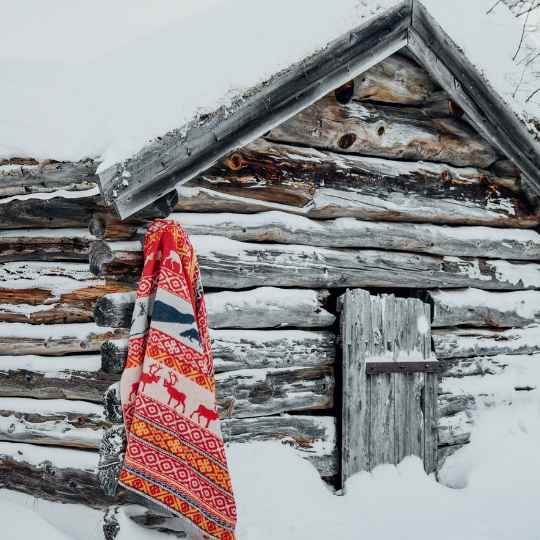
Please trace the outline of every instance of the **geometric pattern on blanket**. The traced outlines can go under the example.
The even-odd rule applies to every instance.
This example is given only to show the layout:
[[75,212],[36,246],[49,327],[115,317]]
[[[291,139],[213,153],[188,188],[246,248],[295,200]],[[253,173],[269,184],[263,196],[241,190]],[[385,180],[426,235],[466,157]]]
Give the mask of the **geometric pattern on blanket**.
[[235,540],[236,508],[216,405],[214,372],[203,290],[196,256],[186,233],[177,222],[156,219],[149,227],[144,243],[144,267],[138,287],[128,345],[128,357],[120,382],[120,391],[127,437],[127,447],[119,478],[121,485],[163,506],[176,515],[185,519],[194,537],[204,539]]

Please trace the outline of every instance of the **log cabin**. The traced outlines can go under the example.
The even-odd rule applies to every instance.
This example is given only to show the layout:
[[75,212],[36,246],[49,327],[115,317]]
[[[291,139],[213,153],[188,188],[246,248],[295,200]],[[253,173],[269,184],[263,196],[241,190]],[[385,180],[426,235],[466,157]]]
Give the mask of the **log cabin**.
[[[179,533],[175,521],[116,489],[115,478],[122,453],[122,418],[117,385],[124,363],[146,225],[155,216],[177,220],[190,234],[200,262],[206,290],[222,427],[227,442],[277,440],[293,447],[333,487],[342,488],[350,475],[413,454],[422,458],[427,473],[436,473],[447,457],[470,442],[476,408],[500,399],[491,389],[499,376],[540,360],[540,145],[528,117],[519,114],[420,1],[395,2],[323,48],[234,98],[230,104],[162,134],[128,158],[106,167],[94,160],[63,162],[14,157],[0,163],[0,485],[40,497],[108,509],[103,529],[110,540],[118,533],[117,506],[128,505],[130,518],[143,525]],[[507,392],[535,392],[537,380],[517,380]]]

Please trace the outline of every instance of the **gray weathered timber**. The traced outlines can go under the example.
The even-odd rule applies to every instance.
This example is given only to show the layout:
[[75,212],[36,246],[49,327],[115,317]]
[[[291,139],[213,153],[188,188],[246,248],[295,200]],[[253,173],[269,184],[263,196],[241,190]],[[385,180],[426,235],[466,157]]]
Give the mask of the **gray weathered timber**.
[[109,497],[104,494],[97,480],[96,469],[98,458],[98,453],[75,449],[44,447],[35,445],[19,443],[0,442],[0,485],[5,488],[23,492],[33,496],[53,501],[68,503],[77,503],[96,508],[102,508],[119,501],[126,499],[125,493],[115,498]]
[[0,440],[6,441],[94,449],[98,448],[104,429],[111,425],[103,418],[103,406],[76,401],[0,398]]
[[126,284],[98,279],[91,273],[88,264],[65,262],[31,262],[15,262],[2,264],[0,268],[0,322],[14,322],[38,324],[47,324],[81,322],[92,322],[95,301],[104,294],[123,291],[133,288]]
[[[292,411],[326,410],[333,408],[335,380],[332,367],[300,367],[238,370],[216,374],[217,405],[222,419],[235,418],[249,418],[272,415]],[[105,417],[112,423],[122,422],[120,399],[117,385],[113,384],[105,391]]]
[[[262,287],[253,290],[232,292],[226,291],[205,294],[205,299],[209,325],[213,328],[269,328],[292,327],[314,328],[332,326],[336,317],[324,308],[329,294],[326,290],[281,289],[272,287]],[[126,294],[121,293],[106,295],[97,301],[94,316],[97,325],[116,327],[130,327],[135,297],[135,292]]]
[[476,406],[476,400],[474,395],[465,393],[458,394],[446,393],[438,394],[437,404],[438,402],[438,414],[440,418],[457,414],[457,413],[469,410],[474,410]]
[[[215,371],[221,373],[241,369],[280,368],[292,366],[312,367],[329,366],[335,362],[335,335],[328,331],[280,330],[219,330],[211,329],[210,334]],[[127,353],[127,339],[106,341],[101,348],[103,371],[119,372],[119,366],[124,364]]]
[[437,390],[437,373],[381,373],[370,375],[366,371],[370,363],[384,361],[391,364],[396,360],[428,360],[432,358],[430,339],[429,306],[416,299],[400,299],[390,295],[372,296],[368,292],[357,289],[346,293],[343,298],[341,325],[343,350],[342,451],[342,482],[359,470],[369,470],[382,463],[397,463],[407,455],[414,454],[424,459],[427,472],[434,471],[436,460]]
[[324,409],[329,409],[333,408],[335,380],[332,367],[293,367],[289,368],[242,370],[216,374],[216,392],[218,409],[222,418],[244,418],[269,415],[296,410],[301,411]]
[[114,497],[117,493],[118,487],[119,474],[123,464],[126,446],[126,437],[125,426],[122,424],[112,426],[106,430],[101,439],[99,450],[99,460],[97,470],[97,476],[98,482],[106,496]]
[[[463,287],[473,287],[496,290],[509,290],[530,289],[540,287],[540,265],[529,262],[434,256],[430,255],[377,250],[335,249],[296,245],[246,243],[215,236],[193,236],[191,239],[197,253],[206,287],[237,289],[260,286],[283,286],[311,288],[358,287],[454,288]],[[142,261],[141,242],[115,242],[98,241],[92,244],[90,255],[91,270],[100,276],[136,276],[140,271]]]
[[538,196],[540,183],[540,146],[529,133],[526,126],[502,98],[498,95],[480,72],[466,56],[465,52],[452,41],[442,28],[430,15],[425,7],[415,0],[412,12],[412,26],[409,30],[408,46],[435,80],[440,84],[465,111],[483,136],[516,164],[524,173],[526,187],[532,196]]
[[[398,50],[406,44],[411,12],[410,2],[404,1],[373,18],[368,25],[364,24],[329,44],[321,51],[281,72],[270,80],[248,91],[232,106],[223,107],[204,118],[197,118],[183,129],[171,131],[146,146],[131,158],[104,171],[100,176],[101,189],[107,202],[113,203],[123,219],[158,197],[174,189],[177,183],[184,182],[197,175],[229,152],[255,139],[317,100]],[[129,186],[122,189],[123,174],[126,170],[130,174]]]
[[425,440],[423,407],[422,398],[425,393],[425,375],[421,373],[413,373],[409,374],[392,374],[394,407],[390,409],[394,415],[394,425],[393,430],[394,448],[395,454],[392,462],[400,463],[406,456],[413,455],[424,457],[424,448]]
[[343,218],[320,221],[301,216],[293,216],[277,210],[253,215],[224,213],[212,214],[200,214],[186,213],[172,214],[170,218],[180,223],[191,235],[215,235],[246,242],[270,242],[339,248],[344,247],[372,248],[399,251],[418,252],[439,255],[484,257],[488,254],[492,259],[540,260],[540,234],[532,230],[502,229],[489,227],[451,227],[422,224],[360,221],[353,218]]
[[429,297],[433,305],[433,316],[432,327],[448,327],[465,325],[479,327],[496,327],[500,328],[521,327],[540,321],[540,291],[491,292],[474,289],[463,289],[459,290],[445,291],[438,290],[429,292]]
[[375,104],[360,103],[354,101],[344,104],[338,103],[333,95],[320,100],[271,130],[266,139],[276,142],[294,144],[341,152],[414,161],[431,161],[447,163],[458,166],[469,166],[488,167],[499,158],[496,151],[462,120],[454,118],[429,118],[415,108],[400,108]]
[[107,340],[126,336],[126,331],[122,329],[116,329],[98,326],[92,323],[74,323],[66,325],[32,325],[21,323],[0,323],[0,355],[58,355],[99,351],[102,343]]
[[36,399],[52,399],[83,400],[98,403],[102,402],[104,392],[117,378],[100,370],[100,355],[71,355],[62,357],[42,356],[8,356],[0,357],[0,397],[26,397]]
[[469,329],[433,330],[432,335],[435,353],[439,359],[452,358],[462,358],[484,356],[491,356],[504,354],[515,355],[535,353],[540,351],[540,325],[532,325],[527,327],[498,331],[483,329]]
[[404,56],[398,54],[394,54],[369,69],[354,79],[351,98],[355,100],[366,100],[378,102],[397,103],[408,105],[425,105],[431,101],[436,91],[436,86],[425,70],[417,64]]
[[88,259],[89,245],[95,239],[86,229],[65,229],[61,231],[49,229],[30,229],[25,231],[9,230],[0,231],[0,262],[22,261],[26,260],[41,261],[78,260],[84,261]]
[[496,375],[502,373],[508,364],[506,355],[497,355],[495,356],[486,356],[452,359],[451,358],[440,362],[443,367],[440,374],[444,377],[454,377],[459,378],[477,375]]

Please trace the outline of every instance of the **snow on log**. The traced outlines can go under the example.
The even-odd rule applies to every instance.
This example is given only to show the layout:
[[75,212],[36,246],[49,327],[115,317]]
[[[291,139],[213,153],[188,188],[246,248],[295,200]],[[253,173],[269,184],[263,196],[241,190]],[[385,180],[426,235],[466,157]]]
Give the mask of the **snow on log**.
[[89,264],[65,262],[12,262],[0,265],[0,322],[25,322],[35,324],[44,324],[82,322],[92,321],[94,306],[97,299],[105,294],[129,290],[132,286],[113,281],[98,279],[90,271]]
[[[262,287],[247,291],[225,291],[205,294],[205,298],[209,324],[211,328],[275,328],[292,326],[307,328],[332,326],[336,317],[325,309],[324,305],[329,295],[325,290],[282,289],[271,287]],[[130,327],[136,292],[131,293],[116,293],[105,295],[96,302],[94,318],[98,325],[117,327]]]
[[428,293],[433,305],[433,316],[432,327],[446,327],[466,325],[478,327],[497,327],[501,328],[520,327],[529,325],[540,320],[540,291],[491,292],[474,289],[463,289],[450,291],[436,290]]
[[[332,367],[326,366],[319,367],[298,367],[237,370],[216,374],[217,405],[222,419],[231,418],[246,418],[272,415],[285,412],[332,409],[333,405],[335,380]],[[105,417],[112,423],[122,422],[121,410],[117,385],[113,384],[105,393]]]
[[252,213],[273,207],[314,217],[353,217],[367,220],[400,221],[518,227],[531,226],[538,222],[538,217],[523,198],[516,193],[519,189],[516,178],[498,177],[488,171],[472,167],[455,167],[444,164],[423,162],[408,162],[322,151],[309,148],[272,143],[259,139],[235,152],[191,181],[188,187],[179,187],[179,210],[206,212],[231,212]]
[[439,446],[447,446],[466,443],[470,441],[473,422],[470,411],[463,411],[453,415],[440,418],[438,422],[438,430]]
[[482,356],[491,356],[505,354],[514,355],[530,354],[540,351],[540,325],[533,325],[526,327],[497,331],[485,329],[448,329],[433,330],[432,335],[435,353],[438,359],[475,357]]
[[100,370],[101,360],[100,355],[71,355],[58,357],[46,356],[22,355],[24,356],[0,356],[0,397],[25,397],[37,399],[54,399],[83,400],[102,404],[104,391],[119,377],[114,377]]
[[58,162],[51,160],[39,161],[31,159],[23,160],[4,160],[0,161],[0,198],[10,197],[23,195],[51,193],[60,190],[73,191],[73,192],[89,190],[97,186],[98,182],[96,171],[97,165],[91,160],[76,162]]
[[23,492],[33,496],[63,503],[78,503],[97,508],[101,508],[116,502],[120,498],[112,498],[105,495],[98,484],[96,470],[98,459],[98,453],[77,449],[60,448],[30,444],[5,442],[0,442],[0,485],[5,488]]
[[[240,369],[280,368],[292,366],[311,367],[329,366],[335,363],[335,335],[327,331],[279,330],[218,330],[210,329],[210,336],[212,343],[212,351],[216,374]],[[101,350],[102,354],[102,370],[113,372],[120,372],[119,366],[124,364],[127,353],[127,340],[112,340],[104,343]]]
[[[335,249],[296,245],[247,243],[214,236],[193,236],[191,239],[197,253],[202,272],[203,280],[207,287],[238,289],[261,286],[321,287],[396,287],[419,288],[447,288],[470,287],[505,290],[530,289],[540,287],[540,264],[512,261],[434,256],[430,255],[377,250]],[[95,241],[92,245],[90,253],[90,268],[97,276],[138,276],[142,262],[142,246],[140,241],[122,242]]]
[[89,245],[95,239],[86,229],[28,229],[26,230],[0,230],[0,262],[21,261],[28,260],[37,261],[88,260]]
[[103,406],[82,401],[53,400],[43,400],[23,398],[0,398],[0,440],[7,441],[95,449],[99,448],[103,430],[110,425],[103,417]]
[[499,158],[496,151],[462,120],[451,118],[430,119],[417,109],[363,103],[352,101],[345,104],[339,102],[331,95],[313,104],[271,130],[266,138],[273,141],[302,145],[342,152],[415,161],[429,161],[449,163],[458,166],[472,166],[487,167]]
[[505,259],[540,260],[540,234],[532,230],[505,229],[474,226],[452,227],[422,224],[360,221],[353,218],[342,218],[319,221],[278,211],[272,211],[254,215],[225,213],[209,214],[185,213],[172,214],[170,218],[181,224],[190,235],[216,235],[243,242],[269,242],[339,248],[352,247],[427,253],[439,255],[484,257],[489,252],[490,258]]
[[126,336],[126,330],[98,326],[93,323],[79,323],[51,325],[35,325],[24,323],[0,323],[0,355],[58,355],[99,351],[102,343],[107,340]]

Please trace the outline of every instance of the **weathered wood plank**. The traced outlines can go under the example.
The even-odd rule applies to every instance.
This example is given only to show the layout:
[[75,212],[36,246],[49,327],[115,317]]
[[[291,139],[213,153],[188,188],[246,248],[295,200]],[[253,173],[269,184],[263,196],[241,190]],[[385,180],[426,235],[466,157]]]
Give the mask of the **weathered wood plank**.
[[54,400],[42,400],[23,398],[0,398],[0,440],[5,441],[62,446],[95,449],[99,448],[100,441],[104,430],[111,425],[103,418],[103,406],[80,401]]
[[104,392],[117,378],[100,370],[101,360],[99,355],[73,355],[57,357],[47,356],[0,356],[0,397],[26,397],[36,399],[54,399],[83,400],[102,404]]
[[309,216],[326,218],[347,216],[370,220],[511,226],[530,226],[538,222],[538,217],[525,200],[516,193],[519,189],[518,178],[498,177],[486,170],[470,167],[454,167],[444,164],[424,162],[408,162],[361,156],[343,154],[269,142],[260,139],[237,151],[190,182],[191,188],[183,187],[179,189],[180,209],[191,211],[239,212],[251,214],[273,206]]
[[475,256],[482,257],[489,253],[491,258],[534,260],[540,260],[540,235],[536,231],[479,227],[451,227],[406,223],[389,223],[362,221],[352,218],[318,221],[302,216],[292,216],[283,212],[272,211],[253,215],[224,213],[214,214],[196,214],[190,213],[172,214],[170,218],[182,224],[188,233],[194,235],[215,235],[246,242],[269,242],[327,247],[352,247],[404,251],[454,256]]
[[66,354],[99,351],[102,343],[107,340],[126,336],[126,330],[98,326],[92,323],[74,323],[66,325],[33,325],[25,323],[0,323],[0,355],[61,355]]
[[[335,335],[327,331],[279,330],[267,330],[263,331],[253,330],[217,330],[211,329],[210,334],[215,371],[221,373],[239,369],[281,368],[290,366],[315,367],[332,365],[335,361]],[[120,366],[124,365],[127,354],[127,339],[106,341],[102,347],[102,369],[111,372],[120,372]]]
[[[247,291],[225,291],[205,294],[205,299],[209,325],[213,328],[259,328],[302,327],[306,328],[331,326],[335,320],[335,316],[324,308],[329,295],[327,290],[282,289],[271,287],[262,287]],[[103,326],[130,327],[135,297],[134,293],[115,293],[104,296],[97,301],[94,316],[96,323]]]
[[90,272],[88,264],[65,262],[35,262],[15,262],[2,264],[0,268],[0,322],[23,322],[35,324],[48,324],[92,321],[95,301],[105,294],[129,290],[132,286],[113,281],[98,279]]
[[439,418],[438,427],[438,433],[439,447],[466,443],[470,441],[473,422],[472,420],[470,411],[462,411],[451,416],[447,416]]
[[[393,374],[391,382],[393,386],[393,407],[388,407],[394,417],[393,422],[393,431],[389,437],[394,444],[394,461],[389,461],[399,463],[407,456],[415,455],[424,460],[425,442],[423,405],[425,400],[425,377],[423,373],[416,373],[412,374]],[[438,403],[435,396],[434,404]]]
[[424,432],[424,465],[425,471],[429,474],[437,470],[438,462],[438,433],[439,405],[438,398],[439,376],[436,374],[428,374],[424,374],[425,382],[423,398]]
[[532,325],[527,327],[498,331],[483,329],[470,329],[434,330],[432,334],[435,352],[439,359],[452,358],[461,358],[507,354],[512,355],[528,354],[540,351],[540,325]]
[[[193,236],[191,240],[196,250],[206,286],[236,289],[260,286],[285,286],[311,288],[358,287],[454,288],[461,287],[472,287],[502,290],[530,289],[540,287],[540,264],[469,258],[447,257],[375,250],[335,249],[296,245],[244,243],[216,236]],[[137,241],[129,242],[111,242],[97,241],[91,246],[90,261],[91,270],[97,275],[125,277],[138,275],[142,262],[141,243]]]
[[479,327],[496,327],[500,328],[523,327],[539,321],[540,317],[540,291],[491,292],[474,289],[464,289],[460,290],[444,291],[438,290],[429,292],[429,297],[433,305],[433,327],[448,327],[465,325]]
[[507,355],[497,355],[495,356],[484,356],[467,358],[447,359],[439,363],[444,367],[441,371],[441,376],[446,377],[454,377],[458,378],[477,375],[496,375],[502,373],[507,366]]
[[367,380],[369,387],[370,404],[369,409],[370,413],[369,426],[369,471],[378,465],[386,463],[396,463],[396,430],[397,426],[395,422],[395,392],[393,374],[370,375]]
[[320,100],[271,130],[265,138],[277,142],[295,144],[341,152],[415,161],[431,161],[448,163],[459,166],[470,166],[489,167],[498,157],[497,152],[463,121],[455,118],[430,119],[414,108],[401,108],[352,101],[346,104],[338,103],[333,95]]

